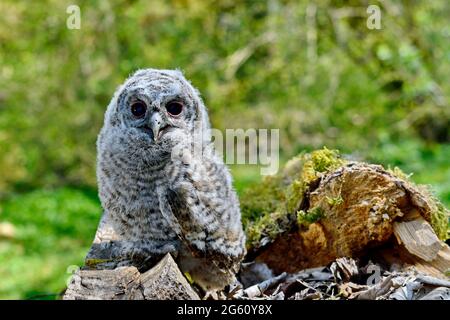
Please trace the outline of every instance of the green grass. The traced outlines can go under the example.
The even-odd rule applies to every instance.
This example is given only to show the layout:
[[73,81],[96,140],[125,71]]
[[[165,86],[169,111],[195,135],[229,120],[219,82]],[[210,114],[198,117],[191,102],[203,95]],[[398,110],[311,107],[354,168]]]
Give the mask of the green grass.
[[0,299],[58,298],[56,297],[65,287],[66,282],[70,275],[67,268],[72,265],[81,265],[94,235],[100,217],[101,209],[95,193],[89,191],[64,188],[56,190],[40,190],[21,195],[14,196],[1,204],[0,222],[11,222],[15,228],[15,236],[11,239],[0,239]]
[[257,183],[261,180],[260,169],[259,165],[233,165],[229,166],[230,170],[233,177],[233,185],[237,193],[241,195],[245,189],[252,185],[252,184]]

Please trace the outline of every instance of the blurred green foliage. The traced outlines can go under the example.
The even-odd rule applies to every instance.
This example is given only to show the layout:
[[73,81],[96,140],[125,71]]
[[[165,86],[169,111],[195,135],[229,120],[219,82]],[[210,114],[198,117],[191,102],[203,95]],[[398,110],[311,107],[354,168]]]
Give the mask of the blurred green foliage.
[[[312,1],[274,0],[234,1],[230,0],[74,1],[64,0],[28,1],[2,0],[0,4],[0,153],[0,221],[12,222],[18,230],[14,240],[0,240],[0,277],[8,279],[0,284],[0,297],[27,297],[36,292],[54,291],[64,287],[65,268],[68,264],[80,262],[93,235],[100,211],[95,195],[95,138],[102,124],[104,111],[114,90],[130,73],[139,68],[180,68],[201,92],[209,109],[213,126],[217,128],[280,128],[282,159],[287,159],[301,151],[319,148],[325,145],[351,157],[398,167],[413,174],[414,181],[433,185],[438,196],[445,204],[450,205],[450,27],[448,23],[450,5],[449,1],[402,1],[326,0]],[[242,192],[249,183],[260,180],[257,167],[232,167],[237,190]],[[66,29],[66,7],[77,3],[81,9],[81,30]],[[381,30],[369,30],[366,25],[368,4],[377,4],[381,9]]]
[[100,214],[100,209],[96,194],[89,190],[80,190],[68,188],[63,188],[56,190],[38,190],[22,195],[16,195],[3,202],[1,215],[2,219],[14,224],[15,234],[11,239],[0,241],[0,298],[55,298],[64,288],[66,282],[71,275],[71,266],[81,266],[85,255],[93,239]]

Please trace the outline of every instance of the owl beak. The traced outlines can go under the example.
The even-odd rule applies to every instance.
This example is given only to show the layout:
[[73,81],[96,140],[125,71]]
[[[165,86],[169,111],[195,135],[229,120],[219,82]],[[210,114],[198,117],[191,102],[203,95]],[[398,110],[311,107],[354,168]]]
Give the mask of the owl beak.
[[162,124],[162,120],[161,116],[158,112],[154,112],[151,117],[150,120],[150,127],[153,133],[153,140],[156,141],[158,140],[160,131]]

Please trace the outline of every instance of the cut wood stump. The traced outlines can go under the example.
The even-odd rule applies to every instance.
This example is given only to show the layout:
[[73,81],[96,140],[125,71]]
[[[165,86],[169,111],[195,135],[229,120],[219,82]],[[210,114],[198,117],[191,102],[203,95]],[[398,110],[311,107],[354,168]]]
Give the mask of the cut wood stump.
[[121,267],[111,270],[80,270],[74,274],[63,298],[65,300],[82,300],[80,299],[108,300],[199,300],[200,298],[187,281],[181,272],[170,254],[167,254],[156,266],[142,274],[134,267]]

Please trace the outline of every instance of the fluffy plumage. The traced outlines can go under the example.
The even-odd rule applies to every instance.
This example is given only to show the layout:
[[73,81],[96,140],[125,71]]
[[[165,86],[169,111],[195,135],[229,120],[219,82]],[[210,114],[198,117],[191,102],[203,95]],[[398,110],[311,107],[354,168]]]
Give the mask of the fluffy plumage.
[[[241,223],[238,199],[233,188],[230,174],[223,161],[208,148],[211,137],[207,111],[198,93],[179,71],[148,69],[137,71],[115,93],[106,111],[104,125],[98,137],[97,146],[98,151],[97,172],[100,199],[104,210],[102,224],[114,229],[115,239],[109,245],[114,245],[114,256],[142,268],[150,266],[168,252],[174,255],[182,271],[190,274],[195,281],[206,290],[219,289],[232,282],[241,260],[245,253],[245,241]],[[168,105],[172,103],[182,105],[182,112],[173,116]],[[143,106],[136,107],[136,103],[146,107],[145,116],[137,116],[132,113]],[[192,152],[196,147],[203,152]]]

